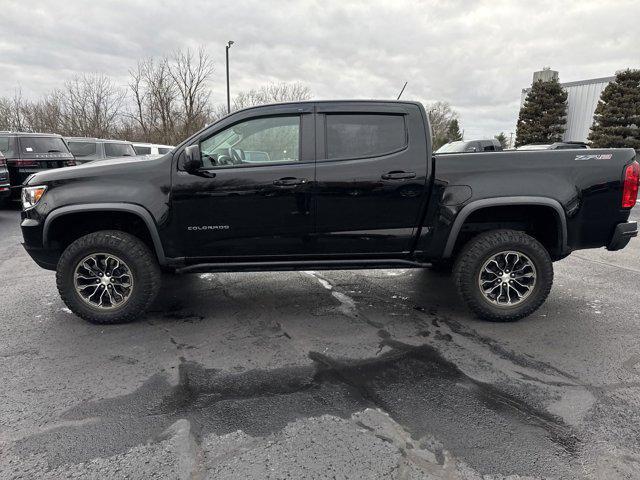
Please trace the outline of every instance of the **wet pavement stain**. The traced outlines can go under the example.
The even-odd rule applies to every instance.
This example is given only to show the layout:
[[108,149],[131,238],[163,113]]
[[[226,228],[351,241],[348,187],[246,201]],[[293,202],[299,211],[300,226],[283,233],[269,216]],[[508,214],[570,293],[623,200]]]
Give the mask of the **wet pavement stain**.
[[252,436],[264,436],[278,431],[294,420],[328,414],[346,418],[368,407],[381,408],[406,429],[416,441],[426,436],[434,436],[453,454],[482,473],[571,477],[569,464],[581,445],[574,432],[559,419],[493,386],[471,379],[429,345],[413,346],[394,341],[387,332],[380,331],[381,344],[389,348],[384,354],[365,360],[337,359],[314,352],[309,354],[313,365],[229,373],[185,361],[179,365],[179,384],[171,386],[163,375],[155,375],[132,394],[78,405],[65,413],[62,420],[96,419],[92,422],[60,427],[24,438],[15,443],[16,453],[23,456],[45,452],[50,467],[123,453],[133,446],[158,441],[162,432],[179,418],[189,419],[196,439],[213,432],[219,435],[241,430]]

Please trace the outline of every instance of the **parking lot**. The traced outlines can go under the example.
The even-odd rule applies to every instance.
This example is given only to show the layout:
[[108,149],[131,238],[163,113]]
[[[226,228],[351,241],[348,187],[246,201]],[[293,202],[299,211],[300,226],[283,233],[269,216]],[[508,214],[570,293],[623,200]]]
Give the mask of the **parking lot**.
[[478,322],[462,307],[447,276],[422,270],[379,270],[167,276],[157,303],[143,319],[129,325],[95,326],[78,319],[65,308],[57,293],[54,273],[39,269],[20,247],[19,210],[0,210],[0,294],[2,309],[0,331],[0,478],[63,478],[76,475],[97,478],[461,478],[545,477],[614,479],[640,477],[640,309],[640,240],[620,252],[583,250],[556,264],[554,289],[545,305],[530,317],[512,324]]

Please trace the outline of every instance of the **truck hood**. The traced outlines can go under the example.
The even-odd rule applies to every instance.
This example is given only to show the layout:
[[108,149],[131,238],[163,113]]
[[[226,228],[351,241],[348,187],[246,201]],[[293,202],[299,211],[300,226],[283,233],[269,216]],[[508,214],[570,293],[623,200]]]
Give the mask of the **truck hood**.
[[36,185],[45,184],[53,182],[114,175],[143,173],[144,171],[157,169],[160,163],[164,163],[165,158],[171,156],[171,153],[160,157],[153,158],[136,156],[137,157],[127,157],[115,158],[107,160],[98,160],[76,166],[52,169],[34,174],[24,183],[27,185]]

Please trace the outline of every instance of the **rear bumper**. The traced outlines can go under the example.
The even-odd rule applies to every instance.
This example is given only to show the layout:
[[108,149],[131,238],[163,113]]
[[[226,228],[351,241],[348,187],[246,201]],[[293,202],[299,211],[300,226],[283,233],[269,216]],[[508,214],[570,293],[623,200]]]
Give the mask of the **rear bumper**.
[[615,230],[607,249],[611,251],[619,250],[625,247],[629,243],[630,239],[638,235],[638,229],[637,222],[624,222],[626,223],[621,223],[616,226]]

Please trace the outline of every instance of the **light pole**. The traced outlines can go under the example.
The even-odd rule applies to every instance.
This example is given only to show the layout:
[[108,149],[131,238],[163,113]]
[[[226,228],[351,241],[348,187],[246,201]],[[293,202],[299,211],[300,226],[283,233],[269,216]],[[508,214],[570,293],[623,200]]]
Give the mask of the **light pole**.
[[230,47],[235,43],[232,41],[228,41],[227,45],[226,46],[226,74],[227,96],[227,112],[230,113],[230,96],[229,75],[229,51]]

